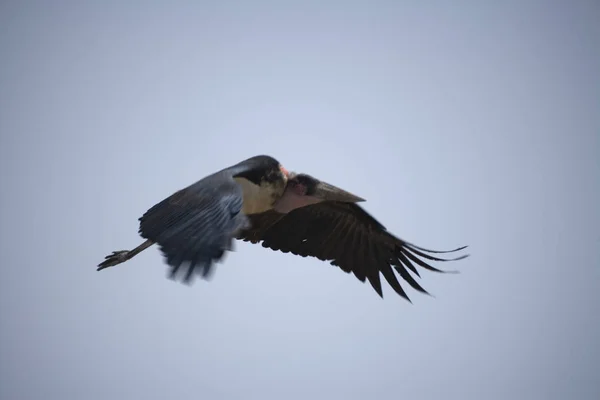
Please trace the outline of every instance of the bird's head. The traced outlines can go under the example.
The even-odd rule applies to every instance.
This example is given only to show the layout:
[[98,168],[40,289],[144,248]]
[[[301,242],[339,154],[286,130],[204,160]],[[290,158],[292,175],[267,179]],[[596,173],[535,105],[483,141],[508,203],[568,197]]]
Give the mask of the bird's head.
[[351,203],[362,202],[366,200],[351,193],[306,174],[295,174],[287,183],[296,194],[313,197],[322,201],[334,201]]
[[331,201],[351,203],[362,202],[366,200],[337,187],[317,179],[307,174],[300,174],[290,173],[285,192],[275,206],[275,210],[282,213],[287,213],[297,208],[326,201]]

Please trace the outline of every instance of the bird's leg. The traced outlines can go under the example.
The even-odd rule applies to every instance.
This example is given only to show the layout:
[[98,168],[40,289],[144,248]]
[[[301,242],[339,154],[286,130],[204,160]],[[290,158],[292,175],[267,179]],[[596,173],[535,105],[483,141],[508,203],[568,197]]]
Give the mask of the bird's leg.
[[132,250],[127,250],[115,251],[111,254],[105,257],[105,261],[104,261],[98,265],[97,271],[99,271],[106,268],[115,266],[128,260],[132,258],[147,248],[154,244],[154,242],[150,240],[146,240],[146,241]]

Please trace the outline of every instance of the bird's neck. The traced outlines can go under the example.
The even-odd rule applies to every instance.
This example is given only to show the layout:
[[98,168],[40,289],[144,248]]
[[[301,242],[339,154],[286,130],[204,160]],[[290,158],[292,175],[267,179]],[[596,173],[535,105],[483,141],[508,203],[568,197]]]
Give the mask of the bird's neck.
[[243,207],[242,212],[247,215],[261,213],[272,209],[277,200],[281,196],[285,189],[285,183],[281,182],[270,183],[263,180],[260,185],[241,177],[236,177],[235,180],[241,186],[243,194]]
[[324,200],[311,196],[310,196],[296,190],[291,186],[287,186],[283,194],[275,204],[273,208],[276,211],[280,213],[287,214],[295,209],[318,203]]

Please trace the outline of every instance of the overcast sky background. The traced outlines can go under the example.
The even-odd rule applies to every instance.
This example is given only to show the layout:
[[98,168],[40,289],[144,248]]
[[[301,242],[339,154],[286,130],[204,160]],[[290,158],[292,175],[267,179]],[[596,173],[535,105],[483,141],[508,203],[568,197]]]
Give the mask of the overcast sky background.
[[[332,1],[326,2],[181,2],[3,1],[0,5],[0,399],[440,399],[600,399],[600,212],[600,4],[596,1],[511,1],[499,2]],[[460,275],[441,275],[423,271],[421,282],[435,298],[407,289],[412,305],[394,294],[386,282],[382,301],[369,286],[325,263],[239,243],[209,282],[197,281],[191,288],[166,278],[167,268],[155,247],[123,265],[100,273],[94,269],[107,253],[139,245],[137,218],[156,202],[209,173],[263,152],[275,156],[289,169],[310,173],[368,199],[364,206],[394,233],[424,247],[446,249],[469,244],[470,259],[442,267],[460,269]]]

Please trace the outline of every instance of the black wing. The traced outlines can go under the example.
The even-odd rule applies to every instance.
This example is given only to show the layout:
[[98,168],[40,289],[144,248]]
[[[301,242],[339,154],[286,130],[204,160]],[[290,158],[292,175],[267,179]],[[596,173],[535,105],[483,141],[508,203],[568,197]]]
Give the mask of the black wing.
[[188,265],[183,281],[189,283],[194,271],[200,272],[205,279],[210,273],[214,262],[221,259],[225,251],[232,249],[232,241],[239,230],[250,226],[247,217],[242,213],[243,199],[241,188],[230,176],[222,174],[209,181],[201,181],[175,193],[151,208],[139,219],[140,223],[139,232],[141,236],[158,244],[168,265],[172,267],[170,277],[175,278],[182,265]]
[[380,272],[397,294],[410,301],[394,273],[393,269],[413,288],[423,293],[429,293],[419,285],[408,270],[420,277],[416,265],[435,272],[445,272],[428,265],[422,258],[435,261],[447,261],[463,259],[466,255],[453,259],[442,259],[426,253],[447,253],[463,250],[466,246],[450,251],[436,251],[424,249],[402,240],[387,232],[386,228],[359,206],[352,203],[324,202],[296,209],[288,214],[283,215],[272,211],[249,216],[252,228],[242,232],[237,238],[255,243],[262,242],[262,246],[287,253],[288,252],[305,257],[309,256],[328,261],[348,273],[352,272],[361,282],[368,280],[376,292],[383,297],[380,279]]

